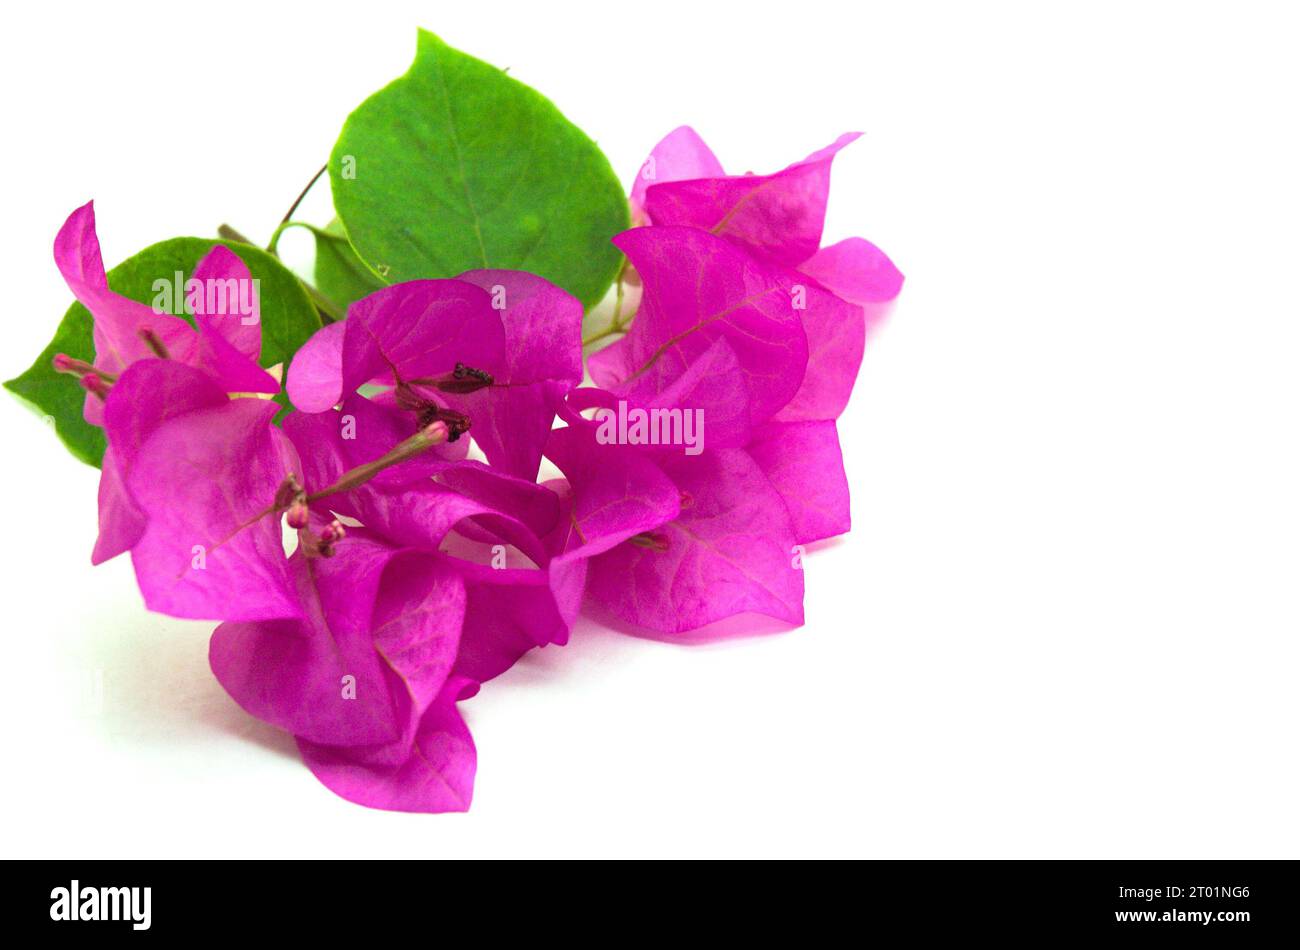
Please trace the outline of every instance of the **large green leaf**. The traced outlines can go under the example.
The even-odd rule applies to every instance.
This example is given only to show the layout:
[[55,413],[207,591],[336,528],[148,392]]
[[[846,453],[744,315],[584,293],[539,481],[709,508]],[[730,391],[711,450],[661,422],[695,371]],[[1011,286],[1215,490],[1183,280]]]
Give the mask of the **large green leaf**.
[[451,276],[475,268],[506,268],[532,271],[563,287],[591,307],[611,285],[621,259],[609,239],[630,225],[625,193],[601,150],[545,97],[496,68],[449,47],[431,33],[419,31],[416,59],[407,73],[366,100],[347,120],[332,153],[329,171],[335,207],[359,256],[388,282]]
[[[112,290],[148,305],[155,302],[154,282],[159,279],[173,280],[176,271],[188,276],[201,258],[218,242],[228,247],[244,261],[253,277],[259,281],[262,340],[261,364],[266,367],[287,363],[304,341],[322,325],[316,311],[298,279],[273,256],[255,247],[237,242],[181,237],[151,245],[107,272]],[[82,304],[74,302],[65,314],[52,341],[25,373],[3,385],[53,419],[56,430],[74,456],[96,467],[102,460],[105,444],[102,430],[85,422],[81,411],[85,393],[73,378],[53,372],[50,360],[59,351],[90,362],[94,357],[91,316]],[[183,298],[172,301],[172,313],[183,316]]]

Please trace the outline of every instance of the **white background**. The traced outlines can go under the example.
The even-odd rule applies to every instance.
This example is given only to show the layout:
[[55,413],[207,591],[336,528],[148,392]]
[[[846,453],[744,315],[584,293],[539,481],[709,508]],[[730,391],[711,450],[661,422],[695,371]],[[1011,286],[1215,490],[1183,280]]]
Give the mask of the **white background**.
[[[614,3],[428,3],[403,6],[357,4],[28,5],[8,11],[0,51],[3,92],[3,377],[17,375],[42,348],[71,298],[50,260],[51,238],[70,210],[94,196],[108,265],[166,236],[210,233],[225,220],[261,241],[328,152],[346,113],[408,65],[419,24],[543,91],[600,143],[626,181],[662,132],[693,123],[733,171],[772,171],[855,128],[867,134],[836,160],[827,241],[859,233],[883,246],[908,277],[897,311],[871,345],[841,431],[853,494],[854,533],[807,558],[807,626],[796,631],[692,649],[630,638],[585,621],[569,647],[534,655],[463,707],[480,748],[475,802],[469,815],[423,816],[373,812],[335,798],[298,762],[290,739],[242,714],[208,673],[205,625],[145,613],[126,558],[91,570],[97,473],[69,458],[42,421],[4,395],[0,653],[0,853],[6,856],[842,855],[892,857],[1297,857],[1300,504],[1297,269],[1300,253],[1297,30],[1293,11],[1265,4]],[[77,700],[98,675],[105,695],[99,714]],[[283,247],[305,264],[309,249],[291,232]],[[323,224],[328,188],[308,205]]]

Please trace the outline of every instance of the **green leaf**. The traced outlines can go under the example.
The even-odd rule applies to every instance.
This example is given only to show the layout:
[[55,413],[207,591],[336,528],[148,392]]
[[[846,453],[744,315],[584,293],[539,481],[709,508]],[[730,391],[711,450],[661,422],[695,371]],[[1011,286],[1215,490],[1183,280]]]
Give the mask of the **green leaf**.
[[598,302],[613,281],[621,257],[609,240],[630,225],[627,199],[604,154],[546,98],[492,66],[449,47],[433,34],[420,30],[415,60],[408,72],[366,100],[346,121],[329,162],[334,205],[359,256],[378,274],[390,282],[452,276],[478,267],[529,270],[568,290],[589,307]]
[[352,247],[340,222],[335,218],[325,229],[311,228],[315,241],[316,250],[314,273],[316,288],[328,299],[339,306],[344,312],[351,303],[385,286],[386,282],[375,274],[358,256]]
[[[316,311],[298,279],[275,258],[256,247],[236,242],[184,237],[153,244],[108,272],[109,287],[121,294],[148,305],[155,301],[154,281],[161,279],[172,281],[177,271],[188,277],[200,259],[218,243],[226,245],[242,259],[259,283],[262,338],[261,364],[266,367],[287,363],[304,341],[322,325]],[[55,373],[50,360],[58,352],[91,362],[94,357],[91,316],[83,305],[75,301],[65,314],[52,341],[25,373],[5,383],[5,387],[54,420],[55,429],[74,456],[90,465],[100,466],[105,446],[102,429],[84,422],[82,409],[85,393],[72,377]],[[183,297],[172,301],[172,313],[183,316]]]
[[61,352],[86,361],[93,360],[92,321],[88,311],[79,303],[74,303],[62,319],[51,342],[25,373],[4,383],[5,387],[30,404],[39,413],[51,420],[59,437],[76,458],[95,467],[100,466],[106,443],[102,429],[84,422],[82,411],[86,392],[72,377],[55,373],[50,365],[54,355]]

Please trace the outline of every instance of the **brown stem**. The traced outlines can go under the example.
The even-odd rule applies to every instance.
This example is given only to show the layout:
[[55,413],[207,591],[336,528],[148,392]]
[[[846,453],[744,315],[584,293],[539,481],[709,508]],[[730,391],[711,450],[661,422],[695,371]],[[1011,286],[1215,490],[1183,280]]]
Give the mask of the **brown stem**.
[[302,190],[289,209],[284,215],[281,220],[282,225],[288,222],[308,193],[326,171],[328,167],[327,163],[321,167]]

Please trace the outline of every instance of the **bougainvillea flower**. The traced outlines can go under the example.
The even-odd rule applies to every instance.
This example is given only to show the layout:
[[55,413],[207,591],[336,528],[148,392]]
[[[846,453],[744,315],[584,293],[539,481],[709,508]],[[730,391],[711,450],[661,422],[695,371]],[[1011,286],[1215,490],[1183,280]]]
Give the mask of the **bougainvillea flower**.
[[645,209],[645,195],[647,188],[656,183],[686,180],[720,178],[726,176],[723,167],[714,154],[695,131],[690,126],[681,126],[669,133],[655,146],[650,155],[639,169],[629,195],[634,225],[650,224]]
[[398,381],[432,380],[453,373],[457,363],[472,367],[501,361],[505,349],[504,326],[488,292],[468,282],[456,280],[429,280],[397,284],[380,290],[355,302],[349,309],[342,346],[341,385],[343,395],[354,392],[371,379],[393,377]]
[[787,506],[757,463],[742,449],[710,449],[698,457],[662,455],[651,457],[624,446],[598,444],[591,430],[574,425],[556,432],[547,454],[567,476],[573,493],[573,536],[587,539],[585,555],[589,557],[587,595],[625,621],[664,633],[683,633],[740,613],[759,613],[796,625],[803,622],[803,577],[792,556],[796,538]]
[[[598,386],[639,405],[647,404],[679,382],[701,358],[721,365],[734,356],[736,369],[744,381],[751,426],[763,422],[788,404],[802,385],[808,360],[808,345],[792,283],[782,271],[764,264],[738,247],[705,232],[689,228],[657,227],[633,229],[614,238],[640,275],[645,289],[637,316],[626,336],[588,358],[589,371]],[[813,287],[813,305],[837,305],[838,299]],[[731,353],[711,349],[718,339],[726,340]],[[694,404],[709,416],[721,405]]]
[[[715,339],[725,339],[745,380],[752,426],[774,416],[781,421],[836,419],[847,404],[862,358],[864,339],[862,309],[788,269],[766,263],[715,236],[694,229],[657,227],[626,231],[615,239],[641,275],[644,289],[640,310],[627,335],[589,358],[588,365],[595,384],[619,396],[646,406],[675,386],[692,388],[690,400],[683,391],[677,404],[700,406],[709,417],[727,418],[726,404],[734,405],[734,398],[725,397],[725,353],[706,353]],[[692,364],[707,354],[712,367],[701,375],[719,390],[719,399],[705,400],[693,377]],[[719,448],[732,442],[713,441]]]
[[469,272],[453,280],[417,281],[385,288],[353,304],[345,321],[322,329],[294,356],[288,392],[296,407],[306,412],[324,412],[352,394],[362,383],[373,382],[395,387],[387,402],[414,413],[443,414],[451,424],[472,419],[474,437],[493,467],[534,480],[559,399],[581,381],[581,302],[538,276],[516,271],[487,270]]
[[[176,616],[225,618],[209,650],[214,674],[245,710],[294,734],[308,766],[325,785],[350,800],[377,807],[424,811],[460,810],[469,806],[475,763],[473,743],[454,706],[478,685],[455,667],[469,598],[456,559],[396,543],[365,527],[353,527],[327,551],[304,543],[288,558],[280,541],[284,486],[306,480],[322,490],[316,494],[298,493],[311,504],[287,516],[301,539],[321,531],[335,539],[334,503],[386,490],[372,487],[366,466],[339,475],[348,462],[337,411],[320,418],[294,412],[285,423],[309,455],[300,459],[291,439],[270,423],[278,406],[266,400],[228,397],[203,373],[170,360],[150,359],[133,364],[109,392],[106,405],[111,457],[121,456],[118,505],[138,518],[129,525],[138,537],[120,542],[129,547],[148,606]],[[437,495],[420,511],[449,532],[462,519],[482,519],[481,529],[519,541],[533,535],[513,518],[445,486],[430,484]],[[446,464],[462,487],[505,480],[511,484],[495,496],[513,499],[517,480],[468,462]],[[524,505],[539,528],[552,529],[557,516],[534,503]],[[550,491],[532,484],[531,490],[559,507]],[[434,530],[425,525],[413,534],[421,540]],[[541,543],[523,544],[541,557]]]
[[453,703],[474,684],[461,680],[448,684],[459,646],[466,596],[460,577],[435,556],[397,549],[362,528],[353,528],[332,558],[311,558],[298,551],[291,560],[305,614],[302,620],[223,624],[212,636],[209,659],[216,678],[246,712],[295,734],[305,762],[325,785],[347,799],[371,806],[416,811],[463,810],[469,806],[474,768],[474,747]]
[[[366,528],[352,528],[332,558],[316,559],[297,552],[290,561],[302,607],[301,618],[221,625],[209,650],[214,673],[245,711],[294,733],[306,764],[323,784],[349,800],[373,807],[412,811],[464,810],[470,802],[475,764],[474,744],[454,704],[544,640],[547,626],[567,627],[576,611],[586,559],[677,513],[678,491],[650,462],[625,451],[620,460],[576,458],[570,468],[585,487],[582,505],[552,531],[546,545],[560,552],[545,572],[470,564],[440,552],[398,547]],[[343,464],[339,422],[329,414],[294,413],[284,421],[298,449],[329,466]],[[423,490],[418,481],[404,487],[369,482],[347,493],[349,499]],[[338,498],[319,498],[315,517],[329,517]],[[308,468],[305,479],[319,481],[335,473]],[[474,471],[473,463],[447,465],[446,472]],[[560,430],[557,442],[583,437]]]
[[300,348],[291,364],[288,393],[295,407],[304,412],[321,412],[333,407],[364,384],[379,380],[391,384],[399,380],[435,379],[453,373],[457,362],[470,367],[501,359],[504,348],[504,331],[499,313],[492,308],[490,294],[473,284],[456,280],[419,280],[385,287],[351,304],[346,320],[320,330]]
[[[283,422],[302,459],[304,484],[345,484],[342,492],[313,494],[312,517],[321,521],[343,512],[360,520],[328,560],[296,553],[291,560],[302,610],[302,619],[224,624],[214,636],[210,653],[214,673],[244,709],[295,734],[305,762],[322,782],[344,798],[374,807],[419,811],[463,810],[470,801],[475,758],[473,743],[454,705],[485,680],[500,674],[531,648],[565,641],[576,610],[572,579],[560,569],[527,569],[472,563],[441,549],[452,534],[510,544],[547,568],[553,567],[532,529],[555,531],[559,501],[551,490],[470,461],[439,463],[434,474],[408,469],[406,479],[384,482],[375,477],[353,487],[341,473],[361,439],[344,439],[342,419],[351,407],[346,399],[342,409],[315,414],[291,413]],[[386,421],[358,398],[355,433],[376,431]],[[484,497],[517,507],[529,523],[484,501]],[[552,583],[564,589],[565,607],[561,607]],[[341,698],[339,683],[346,683],[351,698]]]
[[302,470],[291,443],[271,422],[280,406],[266,399],[239,398],[180,414],[160,424],[137,450],[124,484],[144,518],[144,530],[130,550],[138,582],[148,608],[177,617],[219,620],[254,620],[300,616],[300,607],[284,551],[279,517],[266,516],[287,476]]
[[[820,249],[828,197],[831,163],[838,151],[858,138],[858,133],[846,133],[829,146],[772,175],[726,176],[715,156],[693,130],[683,126],[668,135],[655,147],[633,186],[631,200],[634,210],[643,212],[634,224],[687,225],[706,230],[742,245],[763,258],[793,268],[863,310],[862,329],[870,332],[883,318],[901,288],[903,277],[882,250],[861,238],[852,238]],[[836,340],[846,342],[859,333],[857,323],[847,328],[840,321],[825,329],[811,320],[807,328],[810,344],[815,350],[827,349],[834,341],[818,344],[822,330],[834,328]]]
[[[414,550],[439,553],[463,581],[467,598],[457,673],[482,683],[505,671],[530,649],[567,642],[581,597],[584,566],[559,554],[549,540],[560,528],[561,502],[556,491],[473,461],[413,460],[396,466],[344,495],[323,496],[318,503],[322,508],[357,520],[392,542]],[[370,454],[375,448],[363,446],[362,432],[384,444],[382,408],[359,396],[353,396],[337,412],[315,414],[293,413],[283,423],[304,459],[304,478],[309,484],[337,481],[340,469],[352,464],[352,453]],[[351,414],[355,421],[354,439],[341,439],[341,419]],[[506,550],[515,551],[528,567],[497,560]],[[493,563],[472,560],[475,553]]]
[[[708,439],[709,450],[744,447],[759,465],[789,509],[796,543],[803,544],[845,533],[850,529],[849,491],[834,420],[791,422],[770,421],[762,426],[757,436],[718,444],[710,416]],[[598,424],[580,414],[583,410],[594,408],[615,412],[616,398],[608,391],[586,387],[573,391],[562,413],[570,429],[586,429],[590,435],[598,430]],[[635,447],[637,451],[657,459],[682,454],[682,446],[666,444]],[[742,427],[732,426],[726,431],[738,433]],[[676,404],[665,404],[671,411]]]
[[[172,360],[201,369],[214,377],[225,392],[275,393],[280,390],[277,381],[258,366],[261,334],[257,304],[253,302],[250,312],[220,313],[208,306],[208,294],[193,294],[192,300],[197,330],[185,320],[118,294],[109,288],[96,232],[93,201],[74,211],[57,234],[54,246],[54,258],[71,291],[93,316],[94,367],[102,377],[112,380],[137,360],[155,358],[163,351]],[[255,301],[248,267],[232,252],[219,244],[197,265],[191,281],[242,281],[249,289],[248,299]],[[85,418],[94,425],[103,422],[101,399],[89,392],[85,405]]]
[[[301,549],[289,560],[302,615],[300,620],[223,624],[214,635],[210,652],[214,671],[231,696],[253,715],[310,741],[336,745],[382,745],[400,740],[407,727],[404,717],[393,714],[408,692],[418,694],[427,705],[454,663],[464,607],[464,590],[457,576],[430,558],[416,558],[361,528],[353,527],[331,558],[308,557]],[[418,683],[405,683],[405,689],[391,689],[387,669],[397,665],[419,673]],[[398,594],[389,595],[381,584],[391,568],[399,574]],[[351,677],[355,695],[341,701],[339,686],[344,677]],[[419,572],[419,590],[404,574]]]
[[431,812],[463,810],[469,806],[475,763],[473,742],[453,703],[477,686],[462,677],[448,682],[458,649],[466,594],[458,576],[432,556],[400,551],[356,528],[333,558],[293,557],[304,603],[304,620],[222,624],[210,644],[210,665],[221,684],[247,712],[294,734],[306,764],[327,787],[349,800],[374,807]]
[[847,133],[828,146],[772,175],[710,175],[671,180],[661,178],[645,188],[644,209],[654,226],[681,225],[707,230],[744,246],[759,256],[794,268],[815,254],[820,246],[829,189],[831,163],[836,153],[859,137],[860,133]]
[[477,368],[490,374],[493,384],[461,393],[447,392],[444,397],[448,404],[473,420],[472,436],[493,466],[521,478],[536,479],[543,450],[552,427],[557,405],[568,391],[582,382],[582,304],[574,297],[540,277],[520,271],[484,270],[465,273],[458,278],[488,290],[499,308],[504,330],[504,348],[499,361],[486,360]]
[[[707,442],[710,447],[740,447],[748,444],[752,437],[749,384],[734,351],[725,337],[719,336],[659,393],[632,394],[630,403],[648,414],[699,411],[707,422]],[[594,370],[612,389],[584,387],[572,391],[560,408],[560,416],[575,425],[592,424],[577,414],[590,409],[604,410],[616,418],[620,402],[630,402],[621,381],[635,372],[611,361]],[[682,451],[677,447],[664,447],[662,451]],[[625,354],[615,352],[614,357],[620,361]]]
[[623,446],[598,444],[585,420],[574,414],[574,424],[554,430],[549,438],[545,455],[563,471],[566,479],[548,483],[560,499],[563,515],[544,540],[551,557],[548,565],[549,587],[562,623],[570,627],[578,613],[586,588],[589,560],[634,537],[658,527],[676,517],[680,511],[680,495],[675,486],[651,460],[639,452]]
[[[150,607],[181,616],[225,617],[209,648],[214,673],[245,710],[296,735],[306,763],[324,784],[348,799],[377,807],[436,812],[468,807],[474,769],[474,746],[453,705],[478,685],[465,670],[501,671],[542,638],[561,640],[556,625],[568,626],[554,606],[549,626],[543,606],[554,601],[546,571],[497,570],[464,563],[435,549],[445,536],[467,523],[494,540],[505,538],[544,562],[545,550],[524,522],[444,484],[381,485],[349,476],[340,411],[286,416],[285,435],[270,423],[276,404],[256,399],[226,399],[217,406],[195,408],[158,424],[134,458],[127,486],[146,519],[143,535],[131,551]],[[321,530],[342,507],[372,520],[402,538],[387,537],[369,525],[353,526],[325,557],[303,544],[287,559],[280,542],[280,507],[271,505],[290,476],[301,480],[309,504],[299,536]],[[553,530],[559,503],[549,490],[471,462],[443,463],[443,473],[459,487],[507,500],[518,499],[535,527]],[[519,648],[492,642],[513,611],[515,628],[533,636]],[[461,658],[462,629],[471,636],[471,650]],[[550,513],[521,487],[551,500]],[[131,376],[160,369],[142,363]],[[470,590],[480,603],[470,611]]]
[[[848,401],[862,355],[861,309],[780,266],[765,263],[722,239],[694,229],[653,227],[632,230],[617,239],[645,284],[641,309],[627,336],[588,360],[599,390],[578,389],[570,395],[566,419],[572,428],[592,430],[593,422],[572,414],[594,407],[612,409],[614,399],[670,409],[702,408],[705,455],[733,452],[699,464],[672,446],[647,450],[670,478],[696,482],[700,472],[713,465],[706,491],[715,504],[708,518],[708,531],[729,532],[732,518],[766,524],[765,537],[779,540],[778,548],[740,544],[736,556],[758,560],[742,570],[755,578],[771,578],[734,596],[720,595],[709,606],[671,597],[669,590],[682,591],[678,571],[725,571],[726,565],[704,548],[694,556],[705,535],[687,526],[683,532],[661,531],[641,545],[629,545],[600,563],[621,565],[640,585],[635,596],[618,594],[617,571],[592,573],[590,594],[623,618],[666,632],[681,632],[738,612],[753,610],[793,623],[800,614],[791,547],[848,531],[850,520],[848,489],[834,421]],[[812,336],[824,349],[806,352],[804,373],[790,357],[808,326],[826,328]],[[725,394],[732,362],[745,390],[743,397],[700,399],[703,385]],[[749,406],[748,426],[735,425],[735,406]],[[687,525],[700,514],[687,508],[677,524]],[[681,611],[646,607],[655,602],[680,607]],[[737,514],[742,499],[758,507]],[[747,310],[757,302],[766,308],[756,316]],[[657,598],[648,594],[659,584],[665,585]],[[677,553],[666,558],[663,544]]]
[[553,431],[547,447],[547,456],[566,476],[566,516],[547,540],[552,552],[571,557],[594,557],[639,534],[652,530],[677,517],[681,510],[681,496],[676,486],[651,459],[625,446],[599,444],[588,430],[569,425]]
[[[562,563],[552,563],[551,550],[542,538],[554,534],[562,511],[557,494],[546,487],[512,476],[471,460],[450,463],[436,460],[423,469],[407,467],[417,460],[393,466],[383,473],[393,478],[376,477],[343,494],[321,496],[317,504],[321,511],[341,514],[362,523],[392,543],[421,551],[446,553],[454,536],[460,544],[447,561],[461,576],[468,594],[461,671],[480,683],[500,674],[530,648],[565,643],[578,607],[572,596],[573,581]],[[283,423],[303,459],[305,484],[334,484],[349,465],[363,432],[373,433],[376,409],[359,396],[354,407],[347,401],[339,412],[288,415]],[[517,552],[531,567],[503,564],[494,556],[508,549]],[[355,439],[343,439],[341,419],[355,410]],[[472,554],[493,560],[491,566],[465,559]]]
[[[363,484],[340,494],[321,497],[319,504],[360,520],[389,538],[436,549],[452,526],[471,518],[482,530],[480,540],[496,540],[491,528],[534,555],[541,550],[536,538],[552,530],[560,510],[554,494],[535,482],[520,479],[472,460],[448,460],[436,455],[436,447],[380,470]],[[339,409],[320,413],[292,413],[284,419],[284,428],[298,448],[303,466],[303,481],[306,486],[335,485],[347,470],[359,468],[388,453],[411,434],[410,418],[355,393]]]
[[803,573],[794,560],[795,537],[786,505],[744,449],[720,449],[695,458],[683,457],[660,463],[686,500],[680,516],[653,532],[647,543],[623,543],[592,561],[589,578],[589,594],[626,621],[660,631],[682,633],[740,613],[760,613],[793,625],[803,624]]

